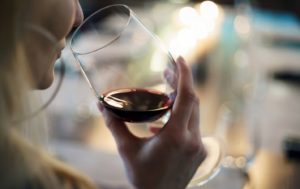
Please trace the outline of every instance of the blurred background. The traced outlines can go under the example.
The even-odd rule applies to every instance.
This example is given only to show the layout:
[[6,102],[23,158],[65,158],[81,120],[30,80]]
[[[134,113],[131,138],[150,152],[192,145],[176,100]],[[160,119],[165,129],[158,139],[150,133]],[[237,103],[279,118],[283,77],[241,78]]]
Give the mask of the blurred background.
[[[263,189],[271,189],[299,188],[300,184],[298,180],[300,171],[299,161],[300,153],[300,21],[300,0],[276,0],[272,1],[264,0],[217,0],[213,1],[185,0],[127,0],[119,1],[81,0],[82,5],[85,16],[89,15],[100,8],[112,4],[126,4],[131,7],[145,25],[162,39],[174,57],[181,55],[185,58],[192,69],[195,81],[195,89],[198,93],[201,101],[200,110],[201,123],[200,127],[203,135],[217,135],[223,140],[225,155],[220,172],[216,177],[203,186],[194,188],[221,189],[246,189],[250,188]],[[93,95],[75,63],[69,50],[65,49],[64,55],[68,59],[66,73],[58,95],[46,111],[48,115],[46,122],[50,132],[49,148],[58,158],[74,166],[88,175],[103,189],[128,189],[132,188],[128,182],[112,136],[104,125],[100,114],[96,106],[97,100]],[[137,136],[150,136],[146,127],[130,128]],[[57,85],[57,80],[52,87],[41,95],[45,100],[49,98]],[[56,70],[60,69],[59,63]]]

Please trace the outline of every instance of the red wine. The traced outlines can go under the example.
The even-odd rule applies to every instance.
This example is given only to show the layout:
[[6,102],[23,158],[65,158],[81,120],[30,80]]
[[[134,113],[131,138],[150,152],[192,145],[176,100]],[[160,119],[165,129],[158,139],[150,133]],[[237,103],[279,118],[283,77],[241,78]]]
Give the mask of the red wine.
[[171,107],[174,101],[164,93],[152,90],[130,88],[128,89],[120,89],[108,92],[104,94],[100,97],[100,101],[103,103],[104,107],[110,111],[116,116],[124,121],[131,122],[146,122],[155,121],[167,112]]

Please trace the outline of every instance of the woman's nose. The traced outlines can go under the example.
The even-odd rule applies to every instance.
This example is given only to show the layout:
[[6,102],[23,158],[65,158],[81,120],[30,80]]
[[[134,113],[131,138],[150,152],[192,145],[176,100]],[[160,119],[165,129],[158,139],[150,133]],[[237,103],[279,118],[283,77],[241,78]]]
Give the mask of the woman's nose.
[[74,27],[79,26],[83,21],[84,17],[83,13],[82,8],[79,2],[76,0],[77,1],[76,4],[76,12],[74,24]]

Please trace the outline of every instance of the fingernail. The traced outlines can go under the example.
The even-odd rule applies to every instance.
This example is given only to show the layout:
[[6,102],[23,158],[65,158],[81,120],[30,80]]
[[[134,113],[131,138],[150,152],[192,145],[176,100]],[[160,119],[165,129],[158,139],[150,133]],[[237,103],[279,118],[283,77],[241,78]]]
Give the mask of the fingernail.
[[181,56],[180,55],[177,59],[178,62],[183,63],[184,62],[184,58]]

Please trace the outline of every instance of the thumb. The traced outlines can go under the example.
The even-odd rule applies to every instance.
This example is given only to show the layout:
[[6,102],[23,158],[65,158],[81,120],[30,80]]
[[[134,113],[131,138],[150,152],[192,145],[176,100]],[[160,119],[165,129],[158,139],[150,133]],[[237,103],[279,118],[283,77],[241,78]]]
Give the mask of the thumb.
[[117,118],[110,112],[100,103],[98,103],[98,107],[103,116],[105,124],[111,132],[116,142],[118,149],[121,150],[125,147],[129,145],[129,146],[133,147],[136,142],[137,142],[138,138],[131,133],[127,127],[127,125],[121,120]]

